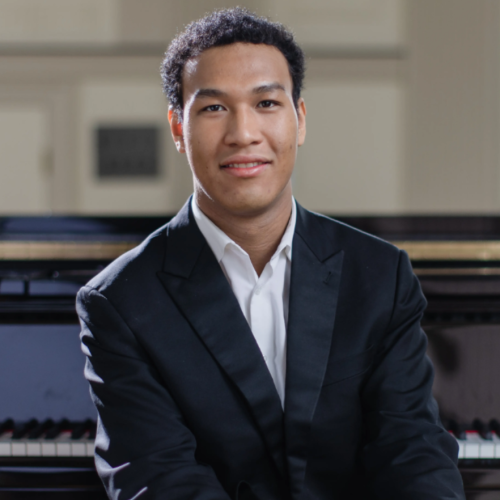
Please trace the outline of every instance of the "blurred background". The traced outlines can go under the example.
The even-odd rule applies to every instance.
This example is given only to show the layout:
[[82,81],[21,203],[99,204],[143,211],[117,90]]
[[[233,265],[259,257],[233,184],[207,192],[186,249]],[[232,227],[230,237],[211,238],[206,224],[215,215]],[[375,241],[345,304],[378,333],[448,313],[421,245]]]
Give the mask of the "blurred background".
[[308,68],[304,95],[308,109],[308,134],[305,146],[300,150],[294,178],[295,197],[306,207],[331,214],[459,214],[498,213],[500,206],[500,127],[500,3],[495,0],[249,0],[242,2],[225,0],[0,0],[0,215],[49,214],[149,215],[172,214],[183,204],[193,187],[185,158],[177,153],[169,135],[166,99],[162,96],[159,66],[167,44],[185,24],[215,8],[241,5],[289,25],[306,51]]

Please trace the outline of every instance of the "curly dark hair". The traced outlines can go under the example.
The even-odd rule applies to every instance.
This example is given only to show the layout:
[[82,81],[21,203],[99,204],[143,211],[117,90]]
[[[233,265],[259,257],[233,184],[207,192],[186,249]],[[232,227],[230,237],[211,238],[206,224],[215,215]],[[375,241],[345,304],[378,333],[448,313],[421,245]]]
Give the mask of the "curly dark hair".
[[182,74],[186,62],[209,48],[240,42],[246,43],[271,45],[279,49],[287,60],[293,86],[293,101],[297,107],[303,85],[305,69],[304,53],[295,40],[293,34],[281,24],[256,15],[243,8],[238,7],[229,9],[218,10],[200,19],[189,24],[184,31],[174,38],[167,50],[160,69],[163,83],[163,90],[173,109],[182,120],[183,101],[182,88]]

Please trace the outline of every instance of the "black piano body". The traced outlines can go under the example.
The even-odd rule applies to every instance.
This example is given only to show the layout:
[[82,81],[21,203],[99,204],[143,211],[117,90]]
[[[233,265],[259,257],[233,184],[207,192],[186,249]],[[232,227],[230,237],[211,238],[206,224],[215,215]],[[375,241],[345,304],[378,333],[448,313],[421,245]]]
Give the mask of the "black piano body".
[[[147,235],[170,219],[166,217],[0,217],[0,402],[0,499],[92,499],[107,498],[94,469],[92,453],[93,423],[96,417],[83,376],[83,357],[79,349],[78,324],[73,305],[77,289],[119,255],[138,244]],[[393,242],[408,252],[429,303],[422,324],[429,338],[429,354],[436,368],[434,392],[440,406],[442,420],[460,443],[459,465],[464,479],[468,499],[485,500],[500,498],[500,401],[496,389],[496,374],[500,375],[500,365],[497,361],[500,351],[500,217],[345,217],[340,219],[354,226]],[[32,427],[16,438],[12,434],[28,424]]]
[[83,376],[84,358],[80,350],[78,321],[75,311],[75,295],[79,288],[119,255],[138,244],[148,234],[168,221],[169,217],[132,218],[25,217],[0,218],[0,500],[38,499],[95,500],[107,498],[94,466],[93,453],[96,413],[89,396],[88,385]]

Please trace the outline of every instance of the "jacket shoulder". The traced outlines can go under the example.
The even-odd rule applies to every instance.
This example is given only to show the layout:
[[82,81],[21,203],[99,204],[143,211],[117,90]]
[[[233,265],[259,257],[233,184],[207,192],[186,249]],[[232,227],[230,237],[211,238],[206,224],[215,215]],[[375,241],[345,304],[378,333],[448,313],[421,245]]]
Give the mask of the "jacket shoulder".
[[366,261],[372,262],[381,260],[386,261],[399,261],[401,250],[391,243],[381,238],[365,232],[350,225],[332,218],[313,212],[301,208],[300,212],[302,217],[299,232],[306,243],[311,246],[319,246],[323,254],[343,250],[348,253],[351,257],[357,257]]
[[133,284],[137,284],[153,275],[161,268],[164,256],[164,251],[166,243],[167,223],[152,233],[142,242],[113,261],[98,274],[87,283],[86,287],[91,288],[105,295],[112,294],[117,289],[125,289]]

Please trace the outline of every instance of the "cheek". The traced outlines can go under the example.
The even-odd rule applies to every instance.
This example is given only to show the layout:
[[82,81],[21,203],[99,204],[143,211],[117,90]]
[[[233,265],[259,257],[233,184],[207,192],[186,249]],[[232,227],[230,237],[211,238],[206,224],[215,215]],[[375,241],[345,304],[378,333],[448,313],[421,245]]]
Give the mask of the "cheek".
[[188,153],[188,157],[192,165],[196,170],[205,170],[208,164],[207,160],[211,157],[211,142],[206,140],[206,136],[195,133],[194,133],[186,138],[186,149]]
[[290,116],[287,120],[281,123],[275,127],[275,135],[277,147],[282,154],[289,154],[290,152],[294,152],[297,146],[298,131],[296,125],[296,121]]
[[296,138],[295,131],[291,130],[288,130],[287,133],[282,135],[279,140],[276,141],[276,153],[280,161],[280,166],[282,170],[287,172],[293,169],[294,166],[297,148],[297,142]]
[[216,159],[217,153],[217,145],[220,141],[217,140],[217,127],[214,126],[210,127],[205,127],[197,126],[195,127],[191,127],[189,135],[187,139],[189,143],[193,158],[196,158],[204,164],[206,163],[210,163]]

